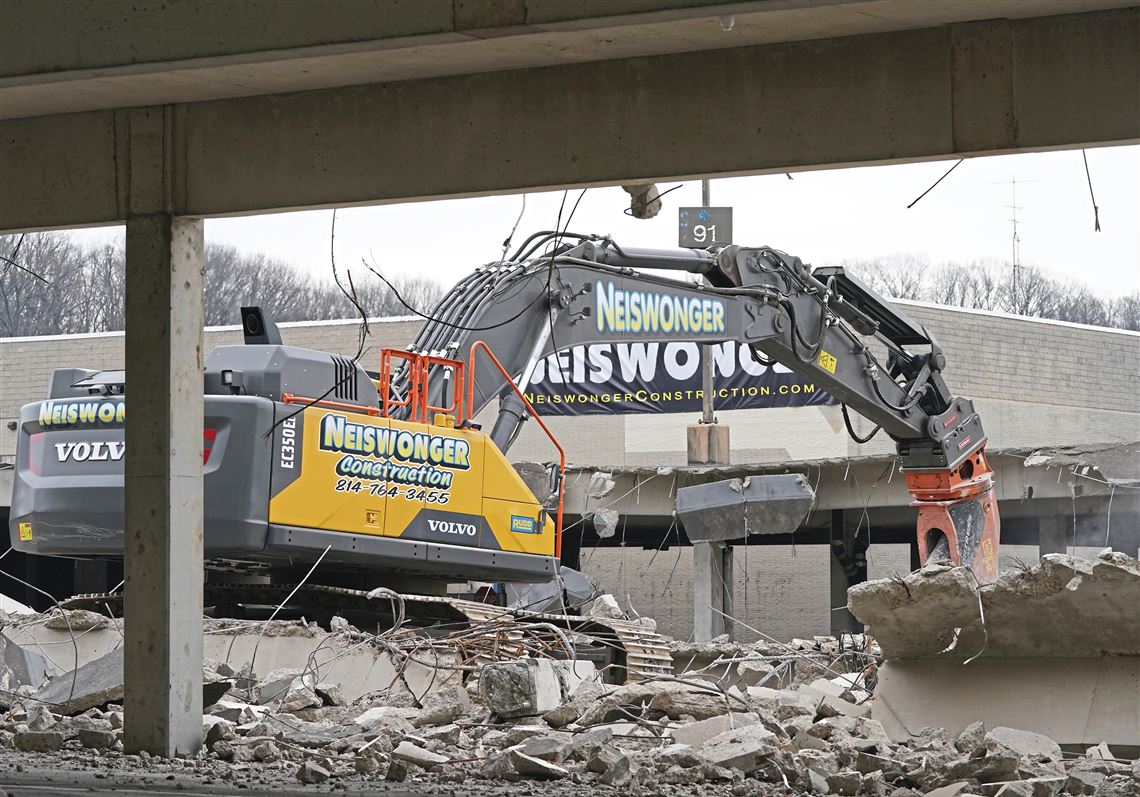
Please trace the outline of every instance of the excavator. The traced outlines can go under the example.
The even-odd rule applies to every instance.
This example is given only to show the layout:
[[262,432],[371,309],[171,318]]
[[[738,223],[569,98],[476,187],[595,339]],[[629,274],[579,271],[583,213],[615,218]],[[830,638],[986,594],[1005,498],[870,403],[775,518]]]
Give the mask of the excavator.
[[[348,357],[286,345],[273,321],[257,307],[242,308],[244,345],[219,346],[206,357],[204,372],[204,548],[208,573],[207,602],[232,608],[266,602],[318,562],[329,611],[359,598],[361,583],[424,595],[421,604],[439,609],[445,584],[465,580],[536,582],[557,579],[561,552],[563,451],[525,396],[537,365],[558,350],[584,344],[657,341],[711,344],[737,340],[763,365],[780,364],[814,381],[840,402],[849,433],[857,440],[848,410],[867,418],[893,440],[916,512],[920,562],[937,557],[970,567],[982,584],[996,579],[1000,524],[982,424],[971,400],[953,395],[942,377],[947,361],[934,336],[842,267],[814,267],[775,248],[737,246],[667,250],[623,247],[610,236],[543,230],[532,235],[509,257],[478,268],[446,293],[406,350],[383,350],[377,372]],[[122,556],[125,373],[68,367],[53,371],[48,399],[21,408],[9,533],[14,548],[27,553],[78,558]],[[541,499],[513,469],[506,456],[525,421],[540,423],[561,454]],[[650,650],[636,666],[648,673],[663,657],[643,632],[612,623],[609,628],[629,650]],[[461,613],[472,620],[480,611],[464,602]]]

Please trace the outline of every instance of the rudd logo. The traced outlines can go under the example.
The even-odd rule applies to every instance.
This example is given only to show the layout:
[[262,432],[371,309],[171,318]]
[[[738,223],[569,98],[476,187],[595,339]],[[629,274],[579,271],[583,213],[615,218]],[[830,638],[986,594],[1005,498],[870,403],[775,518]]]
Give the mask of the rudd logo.
[[59,443],[55,444],[58,462],[72,461],[76,462],[95,461],[119,461],[123,458],[125,451],[125,441],[98,441],[91,443],[86,442],[72,443]]
[[430,530],[441,533],[452,534],[472,537],[476,535],[476,526],[472,524],[433,520],[426,520]]

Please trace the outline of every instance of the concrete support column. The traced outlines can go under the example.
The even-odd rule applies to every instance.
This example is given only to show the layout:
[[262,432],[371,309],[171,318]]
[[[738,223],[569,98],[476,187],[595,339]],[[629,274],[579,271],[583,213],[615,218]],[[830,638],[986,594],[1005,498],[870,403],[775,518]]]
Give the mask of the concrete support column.
[[146,751],[165,757],[195,754],[200,747],[202,702],[203,462],[202,326],[203,221],[159,212],[129,216],[126,234],[126,344],[127,406],[125,473],[125,747],[128,752]]
[[704,642],[726,633],[731,634],[732,624],[726,621],[726,615],[731,615],[733,602],[731,585],[732,571],[732,549],[723,542],[698,542],[693,544],[694,635],[695,642]]
[[1038,521],[1038,543],[1040,556],[1051,553],[1066,553],[1066,530],[1067,523],[1055,514],[1041,515]]
[[847,591],[851,586],[866,581],[867,574],[865,552],[860,553],[844,526],[844,513],[841,509],[831,511],[830,606],[831,604],[830,627],[832,635],[838,636],[843,633],[862,633],[863,627],[847,608]]

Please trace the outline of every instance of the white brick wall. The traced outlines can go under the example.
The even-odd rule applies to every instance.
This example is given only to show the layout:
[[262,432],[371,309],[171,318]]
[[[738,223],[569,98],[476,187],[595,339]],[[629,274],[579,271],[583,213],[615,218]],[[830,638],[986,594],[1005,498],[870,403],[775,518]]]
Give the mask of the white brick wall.
[[[1140,440],[1140,334],[900,302],[905,311],[936,334],[948,358],[947,378],[953,390],[976,400],[993,448]],[[720,421],[732,427],[734,462],[766,462],[890,451],[890,441],[882,434],[870,445],[859,447],[846,437],[837,407],[719,412]],[[52,368],[73,366],[108,369],[123,367],[123,334],[0,340],[0,456],[14,454],[14,435],[5,428],[23,404],[43,398]],[[685,427],[696,419],[687,415],[550,418],[549,422],[575,464],[683,464],[685,455]],[[356,353],[358,323],[348,322],[282,325],[282,334],[287,343],[350,355]],[[373,321],[363,363],[375,369],[381,347],[405,347],[420,326],[414,320]],[[535,424],[529,424],[511,453],[514,459],[552,459],[553,451]],[[221,343],[241,343],[237,328],[206,331],[206,351]],[[865,433],[870,425],[856,418],[857,429]]]

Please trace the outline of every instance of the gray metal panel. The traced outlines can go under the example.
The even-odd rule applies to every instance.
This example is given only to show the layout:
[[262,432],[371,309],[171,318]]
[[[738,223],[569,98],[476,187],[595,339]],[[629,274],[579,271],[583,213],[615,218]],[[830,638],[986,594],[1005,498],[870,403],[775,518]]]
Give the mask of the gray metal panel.
[[554,557],[438,544],[395,538],[271,525],[267,536],[267,549],[275,556],[314,559],[329,546],[329,552],[323,560],[331,564],[349,564],[360,570],[452,578],[457,581],[474,580],[499,581],[542,581],[552,577],[558,566]]
[[[215,347],[205,359],[204,387],[207,395],[256,395],[280,402],[286,392],[308,399],[320,398],[372,407],[378,406],[378,396],[375,386],[364,369],[350,359],[326,352],[284,345],[237,345]],[[222,381],[222,371],[232,371],[241,384],[225,385]]]

